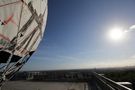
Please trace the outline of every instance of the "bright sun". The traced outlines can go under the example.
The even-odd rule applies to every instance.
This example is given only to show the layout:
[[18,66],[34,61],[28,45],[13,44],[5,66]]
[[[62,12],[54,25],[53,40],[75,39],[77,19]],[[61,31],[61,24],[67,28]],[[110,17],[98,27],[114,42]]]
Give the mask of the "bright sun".
[[108,35],[110,39],[114,40],[115,41],[119,41],[123,39],[124,37],[124,30],[123,32],[122,28],[117,28],[119,27],[115,28],[114,28],[110,30]]

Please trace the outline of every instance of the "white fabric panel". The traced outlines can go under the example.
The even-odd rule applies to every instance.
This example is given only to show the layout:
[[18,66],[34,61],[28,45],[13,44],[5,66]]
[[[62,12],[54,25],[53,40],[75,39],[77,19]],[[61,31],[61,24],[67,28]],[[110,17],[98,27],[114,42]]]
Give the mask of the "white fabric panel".
[[[28,35],[34,30],[36,26],[39,26],[39,27],[33,36],[35,36],[30,40],[32,41],[26,41],[23,46],[19,49],[16,49],[15,54],[21,56],[25,55],[27,51],[35,51],[39,44],[42,38],[46,25],[48,11],[47,4],[47,0],[25,0],[22,2],[23,0],[0,0],[0,48],[5,46],[10,43],[11,40],[16,36],[17,36],[18,31],[20,31],[29,20],[31,16],[34,16],[34,18],[31,23],[29,23],[27,28],[25,28],[27,29],[22,31],[24,31],[21,37],[20,36],[16,39],[18,40],[17,44],[18,44],[16,48],[19,46],[21,46],[21,42],[23,42]],[[31,2],[33,7],[36,12],[38,16],[37,17],[35,16],[34,15],[29,8],[28,3]],[[41,17],[39,17],[40,15],[43,16],[43,22],[41,27],[42,27],[40,31],[40,27],[39,23],[37,21],[38,18],[39,22],[42,22],[42,21]],[[29,45],[25,48],[28,42],[29,42]],[[21,15],[21,19],[20,20],[20,15]],[[9,52],[11,51],[6,50]],[[44,13],[44,17],[43,15]],[[21,11],[22,9],[22,12]],[[21,14],[22,13],[22,16]],[[24,51],[26,52],[23,52]]]

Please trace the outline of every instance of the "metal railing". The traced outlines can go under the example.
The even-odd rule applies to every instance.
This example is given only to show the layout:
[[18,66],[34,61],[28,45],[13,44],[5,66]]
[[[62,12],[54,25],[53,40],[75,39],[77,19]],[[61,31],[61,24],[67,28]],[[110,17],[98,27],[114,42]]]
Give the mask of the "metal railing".
[[106,77],[96,73],[97,72],[93,72],[93,74],[94,78],[99,85],[103,90],[133,90],[123,85],[119,84],[112,80],[108,78],[106,78]]

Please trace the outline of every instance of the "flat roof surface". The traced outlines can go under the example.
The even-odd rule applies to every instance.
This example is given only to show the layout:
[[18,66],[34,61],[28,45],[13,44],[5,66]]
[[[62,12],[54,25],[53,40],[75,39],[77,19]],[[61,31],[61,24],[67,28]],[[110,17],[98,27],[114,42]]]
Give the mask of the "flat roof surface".
[[9,81],[11,82],[7,82],[3,87],[2,90],[88,90],[88,88],[87,83],[80,83],[76,82],[78,83],[72,82],[35,82],[21,81]]

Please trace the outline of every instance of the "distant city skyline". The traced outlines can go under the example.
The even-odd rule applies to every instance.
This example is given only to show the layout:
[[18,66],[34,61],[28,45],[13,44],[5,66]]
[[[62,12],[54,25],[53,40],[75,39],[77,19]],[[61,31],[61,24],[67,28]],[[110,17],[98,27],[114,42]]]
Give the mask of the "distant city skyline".
[[23,68],[22,70],[40,70],[73,69],[95,68],[108,67],[112,67],[131,66],[135,65],[135,31],[134,31],[127,33],[123,40],[115,42],[107,37],[109,30],[110,30],[115,27],[121,27],[125,30],[129,28],[131,26],[135,24],[135,1],[133,0],[48,0],[48,18],[47,25],[43,40],[38,48],[38,49],[33,55],[28,62]]

